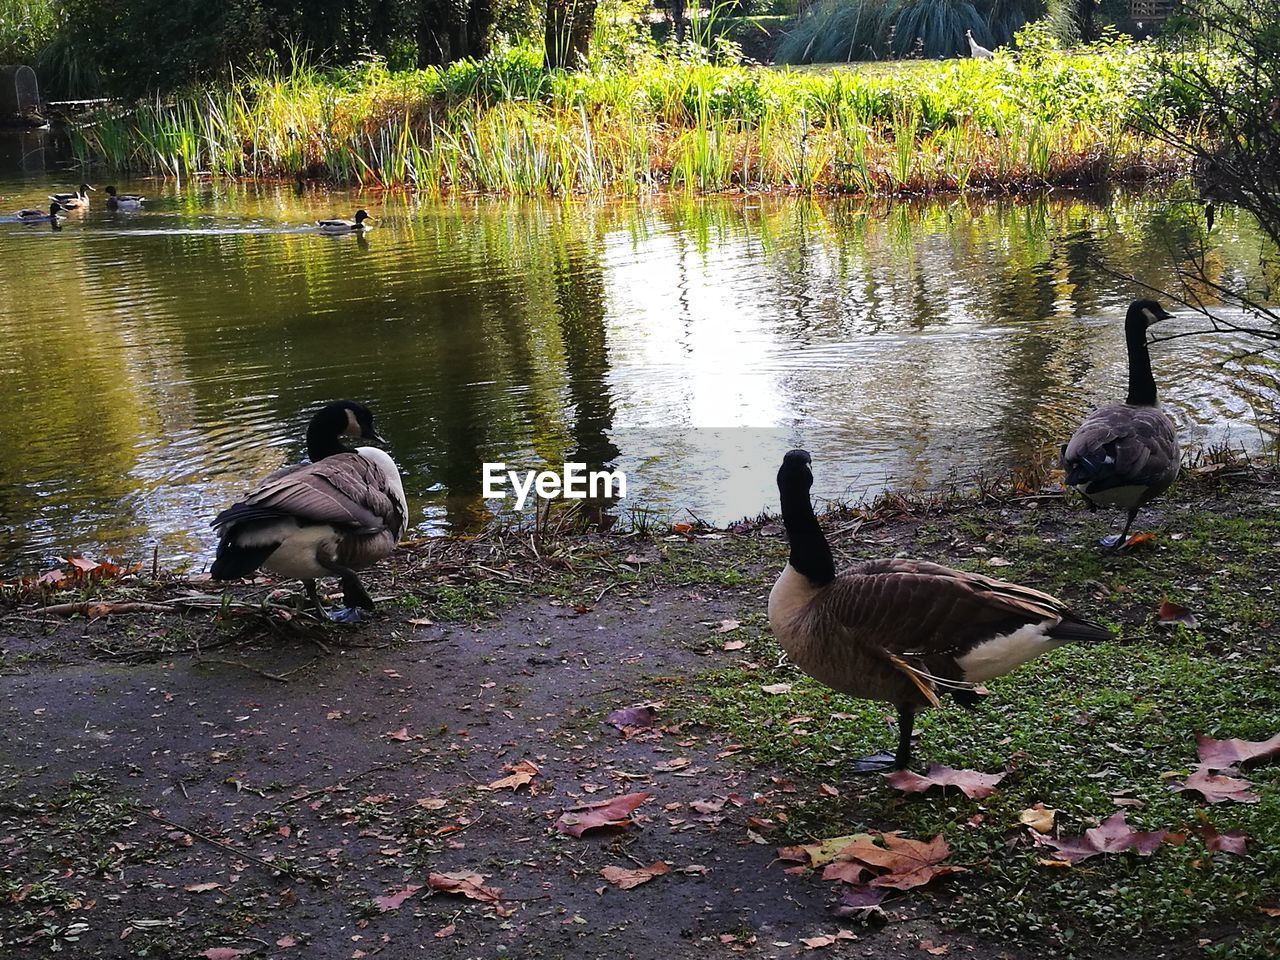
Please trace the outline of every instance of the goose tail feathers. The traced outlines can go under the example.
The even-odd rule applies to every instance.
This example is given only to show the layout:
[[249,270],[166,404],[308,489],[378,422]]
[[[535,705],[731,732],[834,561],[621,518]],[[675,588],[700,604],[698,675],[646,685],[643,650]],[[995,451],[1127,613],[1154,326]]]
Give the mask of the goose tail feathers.
[[1112,632],[1100,624],[1069,614],[1063,617],[1060,623],[1049,629],[1048,636],[1055,639],[1066,642],[1087,643],[1100,643],[1114,639]]

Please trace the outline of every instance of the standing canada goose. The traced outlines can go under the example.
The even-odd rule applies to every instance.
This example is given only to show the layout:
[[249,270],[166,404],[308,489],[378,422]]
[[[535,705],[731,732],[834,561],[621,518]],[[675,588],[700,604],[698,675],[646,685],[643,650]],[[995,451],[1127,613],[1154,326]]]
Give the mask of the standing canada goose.
[[912,729],[917,708],[938,705],[940,691],[969,707],[979,700],[975,685],[1002,675],[1041,654],[1069,642],[1100,642],[1111,638],[1109,631],[1070,612],[1061,601],[1039,591],[915,559],[866,560],[837,575],[829,545],[818,523],[810,500],[811,456],[802,449],[787,452],[777,476],[783,520],[790,545],[790,559],[769,594],[768,615],[773,633],[792,661],[808,675],[842,694],[894,703],[898,710],[899,741],[895,755],[878,754],[853,762],[856,773],[905,768],[910,763]]
[[971,30],[966,29],[966,36],[970,50],[971,58],[980,59],[991,59],[995,56],[993,52],[977,43],[972,36]]
[[60,218],[59,213],[63,208],[59,202],[53,200],[47,213],[38,209],[25,209],[17,211],[13,216],[18,220],[25,223],[57,223]]
[[[347,436],[382,442],[373,426],[372,413],[362,404],[346,400],[329,403],[314,414],[306,431],[310,462],[285,468],[266,478],[251,495],[218,514],[212,524],[220,539],[211,572],[212,579],[228,580],[250,575],[260,567],[279,575],[302,579],[308,598],[319,615],[342,623],[360,620],[359,606],[372,611],[374,604],[354,573],[390,555],[407,527],[408,509],[399,472],[392,458],[379,448],[363,446],[352,449],[341,442]],[[316,579],[334,575],[343,582],[345,610],[327,615],[317,594]]]
[[65,210],[82,209],[87,209],[90,204],[88,193],[96,189],[86,183],[81,183],[76,193],[62,193],[50,195],[48,199],[60,203]]
[[114,186],[107,186],[105,190],[107,197],[106,205],[109,210],[136,210],[141,208],[142,203],[146,200],[145,196],[133,194],[118,194]]
[[1062,449],[1061,462],[1066,474],[1065,483],[1080,492],[1092,509],[1100,505],[1127,510],[1127,519],[1121,535],[1102,538],[1103,546],[1118,548],[1125,544],[1131,526],[1140,508],[1169,488],[1179,473],[1181,453],[1175,425],[1159,407],[1147,341],[1147,328],[1171,317],[1155,300],[1145,299],[1132,302],[1126,315],[1125,328],[1128,357],[1129,388],[1125,402],[1105,405],[1087,416]]
[[316,221],[317,226],[322,232],[331,233],[340,233],[357,232],[372,229],[372,224],[366,222],[371,218],[365,210],[360,209],[355,214],[353,219],[329,219]]

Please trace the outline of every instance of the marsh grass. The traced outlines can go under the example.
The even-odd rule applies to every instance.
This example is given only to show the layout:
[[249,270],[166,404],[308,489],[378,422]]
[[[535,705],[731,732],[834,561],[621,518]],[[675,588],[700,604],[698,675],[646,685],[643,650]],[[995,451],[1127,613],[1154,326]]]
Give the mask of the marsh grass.
[[1077,55],[1045,49],[1020,59],[952,60],[895,71],[795,71],[683,62],[651,55],[621,69],[617,64],[575,74],[543,71],[536,51],[521,49],[440,69],[392,73],[376,62],[343,71],[322,71],[299,57],[269,70],[238,75],[227,85],[95,114],[76,130],[78,154],[123,171],[147,171],[180,178],[201,174],[265,178],[321,178],[350,184],[412,187],[428,193],[479,191],[513,195],[636,194],[664,185],[695,192],[747,189],[881,193],[1028,187],[1144,175],[1177,169],[1181,158],[1135,131],[1131,122],[1138,113],[1160,107],[1149,59],[1131,49],[1113,46]]

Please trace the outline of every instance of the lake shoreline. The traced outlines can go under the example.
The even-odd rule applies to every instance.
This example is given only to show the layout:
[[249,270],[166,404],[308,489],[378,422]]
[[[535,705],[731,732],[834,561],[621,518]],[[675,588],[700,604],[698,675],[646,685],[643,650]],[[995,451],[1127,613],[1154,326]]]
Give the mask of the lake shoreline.
[[[176,957],[215,947],[265,951],[290,940],[317,958],[346,958],[362,945],[432,942],[447,957],[503,945],[550,956],[670,956],[668,935],[636,917],[664,914],[704,956],[727,956],[754,944],[767,956],[803,956],[801,939],[850,932],[832,951],[880,958],[927,942],[1031,958],[1051,946],[1094,957],[1155,956],[1196,935],[1227,956],[1265,955],[1278,931],[1261,911],[1280,899],[1280,766],[1247,770],[1259,803],[1204,806],[1166,788],[1165,772],[1191,769],[1197,734],[1260,740],[1280,731],[1280,633],[1270,572],[1280,566],[1280,475],[1273,464],[1199,462],[1137,524],[1157,535],[1124,555],[1102,554],[1095,543],[1114,517],[1089,513],[1059,490],[1012,481],[965,496],[892,495],[823,518],[840,564],[903,552],[1046,589],[1118,632],[1116,644],[1060,651],[997,682],[977,711],[933,710],[921,720],[920,760],[1007,774],[995,795],[977,802],[956,794],[904,799],[879,779],[844,775],[841,760],[891,737],[886,708],[830,694],[780,661],[763,616],[764,597],[786,554],[773,517],[733,532],[678,526],[659,536],[581,534],[538,538],[511,529],[482,539],[433,538],[401,550],[366,581],[381,606],[369,624],[352,630],[319,626],[287,609],[296,583],[235,585],[219,613],[199,605],[222,591],[204,581],[139,576],[0,605],[0,696],[9,712],[0,778],[0,829],[7,856],[0,943]],[[840,884],[775,861],[777,848],[872,829],[927,839],[941,832],[964,873],[886,900],[887,926],[865,926],[827,913]],[[1049,869],[1016,814],[1038,802],[1057,809],[1060,835],[1074,835],[1117,809],[1142,829],[1181,829],[1189,839],[1144,858],[1108,854],[1079,869]],[[554,826],[566,808],[638,791],[651,795],[621,833],[573,840]],[[185,614],[149,610],[89,620],[38,614],[40,605],[92,602],[186,605]],[[429,890],[428,874],[479,873],[497,895],[468,899]],[[664,861],[670,871],[633,890],[614,889],[600,871]],[[1249,836],[1245,856],[1204,853],[1202,824]],[[621,732],[605,722],[610,710],[653,704],[653,724]],[[1196,622],[1161,625],[1157,612],[1165,599],[1189,608]]]

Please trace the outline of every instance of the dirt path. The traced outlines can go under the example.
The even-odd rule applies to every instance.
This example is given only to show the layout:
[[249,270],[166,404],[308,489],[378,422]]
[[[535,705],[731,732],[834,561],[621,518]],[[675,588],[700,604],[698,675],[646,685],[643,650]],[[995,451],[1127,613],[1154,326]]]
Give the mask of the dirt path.
[[[905,807],[881,783],[857,788],[839,773],[842,748],[801,726],[875,727],[834,712],[815,685],[775,716],[766,704],[707,726],[690,722],[690,702],[726,703],[725,684],[741,683],[744,702],[786,669],[758,620],[781,544],[751,539],[745,561],[716,542],[666,562],[679,576],[584,583],[589,603],[535,590],[483,626],[413,624],[426,619],[389,601],[370,625],[347,630],[282,639],[249,627],[232,639],[206,615],[59,621],[51,627],[19,612],[0,641],[0,867],[0,957],[299,957],[346,960],[375,956],[641,958],[682,956],[1023,957],[1039,953],[938,926],[939,904],[955,895],[1004,897],[1064,896],[1055,872],[982,872],[1006,842],[996,830],[985,851],[969,855],[970,873],[894,901],[886,926],[866,926],[831,916],[837,885],[776,859],[778,846],[859,830],[866,823],[975,836],[985,808],[940,797]],[[1014,515],[1005,507],[875,529],[842,553],[885,553],[907,542],[955,562],[1017,555],[1024,579],[1053,586],[1022,527],[1035,522],[1047,564],[1088,599],[1116,586],[1136,637],[1168,583],[1163,556],[1116,562],[1079,549],[1085,573],[1062,566],[1062,547],[1097,522],[1056,507]],[[1170,552],[1199,537],[1203,558],[1170,558],[1193,591],[1212,589],[1242,511],[1258,510],[1255,567],[1277,553],[1274,487],[1256,484],[1223,500],[1187,502],[1204,531],[1167,519]],[[1210,617],[1207,595],[1193,594],[1202,611],[1208,653],[1246,622],[1248,641],[1274,662],[1275,617],[1241,600]],[[649,794],[628,827],[574,838],[556,828],[565,809],[633,793]],[[1049,722],[1056,737],[1122,738],[1038,717],[1036,705],[1005,689],[983,721],[1008,734]],[[198,639],[207,652],[113,664],[99,656],[105,645]],[[1005,739],[992,748],[1011,771],[1010,811],[1042,794],[1018,764],[1050,766]],[[474,873],[498,893],[486,901],[430,890],[428,875]],[[613,709],[658,702],[654,725],[622,732],[605,721]],[[619,889],[600,873],[608,867],[636,870],[661,862],[669,871],[633,889]],[[1203,956],[1163,940],[1150,947],[1080,951],[1077,956]],[[1101,816],[1089,774],[1066,771],[1060,778],[1083,791],[1060,804]],[[1104,900],[1121,874],[1080,870],[1076,894]],[[488,788],[523,761],[538,770],[525,786]],[[1248,710],[1264,724],[1276,713],[1274,691],[1255,695]],[[941,734],[964,719],[949,715],[925,733],[935,754],[948,748]],[[726,642],[717,625],[741,618],[747,642]],[[805,807],[825,810],[819,834],[801,825]],[[847,938],[815,948],[802,941],[843,931]],[[1277,791],[1259,774],[1267,817]],[[398,906],[375,899],[409,891]],[[1062,715],[1050,691],[1046,710]]]

